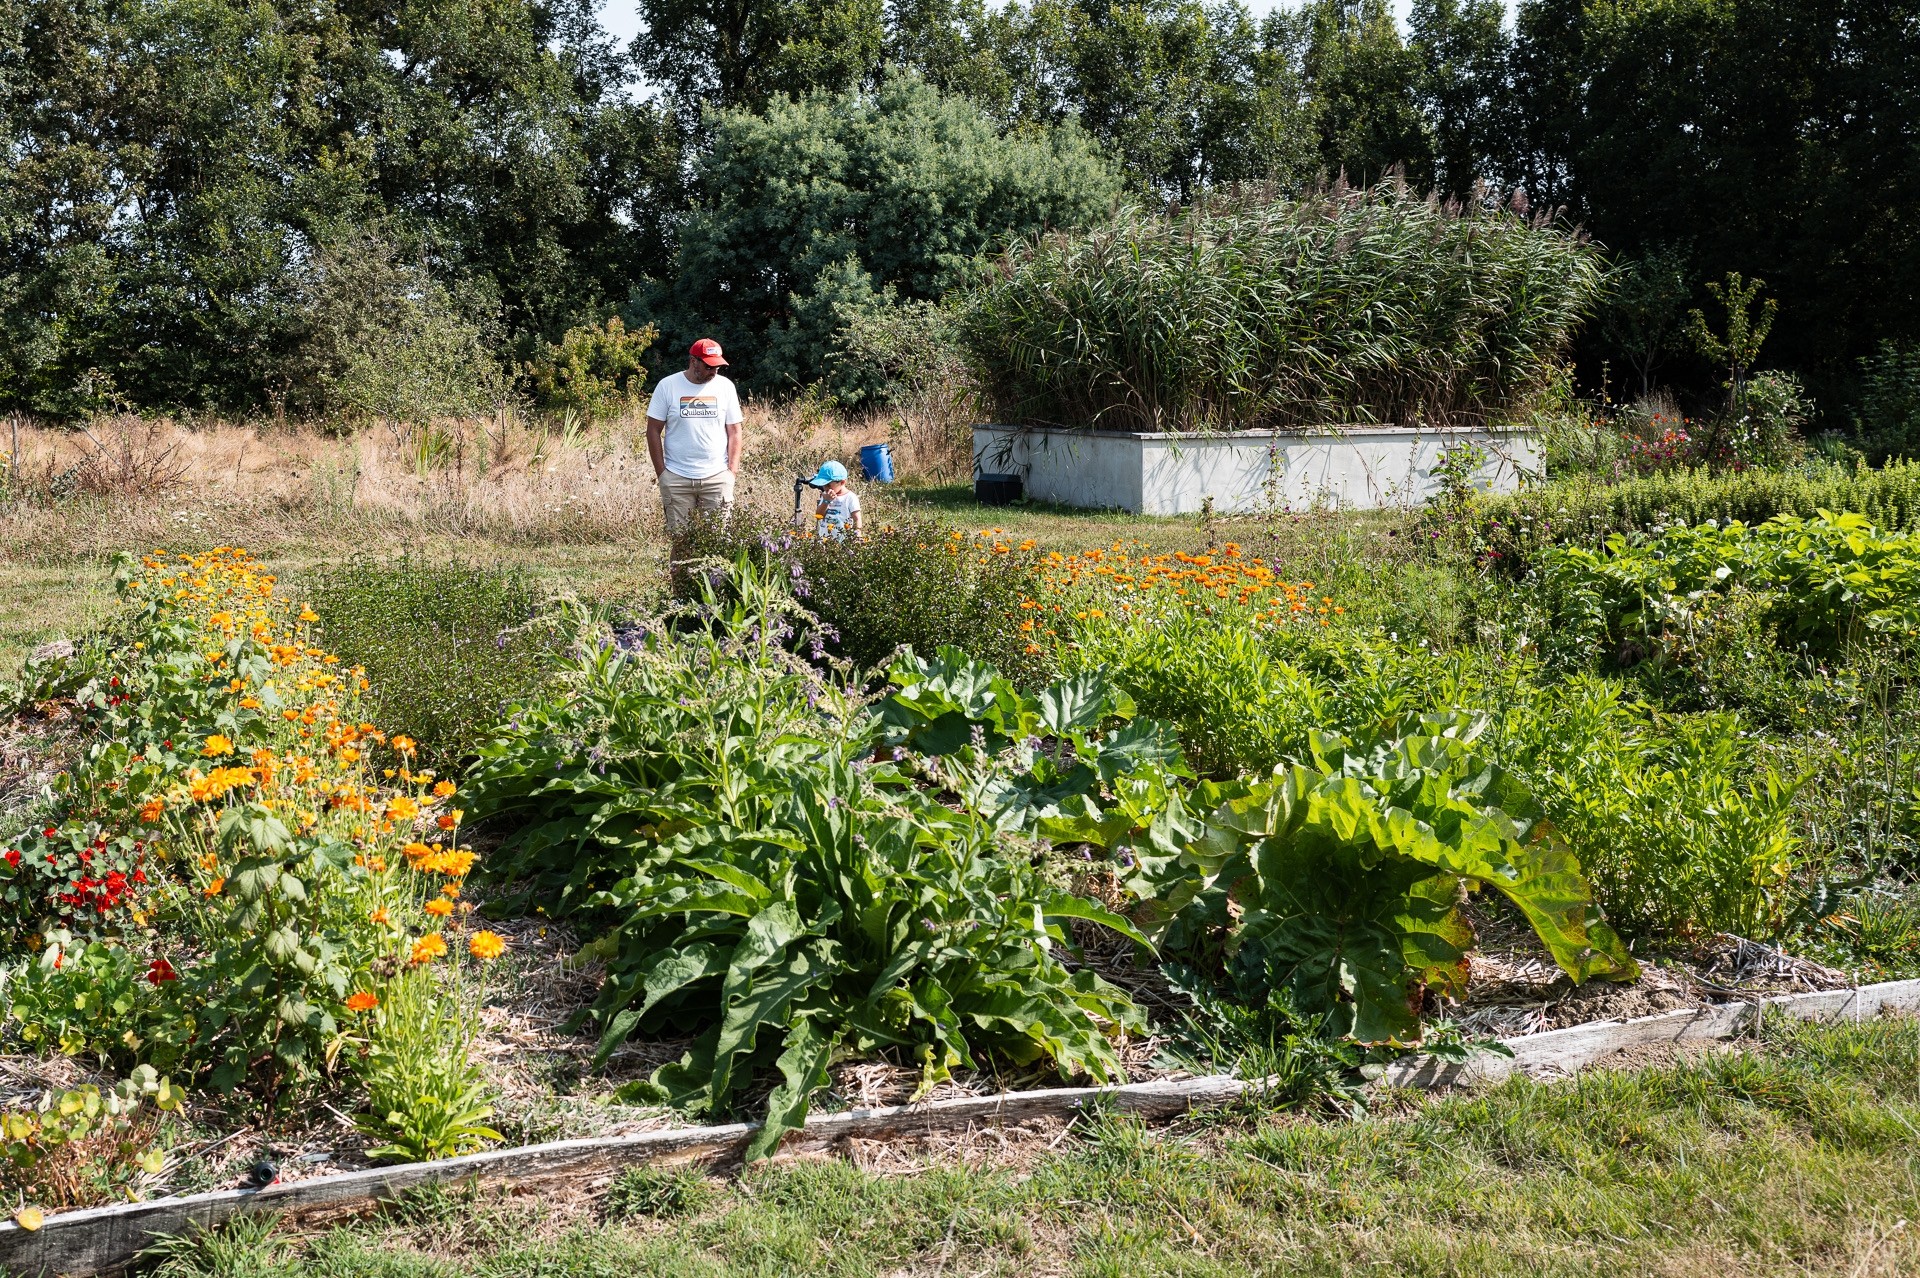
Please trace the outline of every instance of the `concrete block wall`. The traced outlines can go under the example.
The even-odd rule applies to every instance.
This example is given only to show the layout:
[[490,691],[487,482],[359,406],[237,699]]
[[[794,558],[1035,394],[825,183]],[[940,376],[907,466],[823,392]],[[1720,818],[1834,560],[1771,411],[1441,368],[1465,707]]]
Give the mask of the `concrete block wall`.
[[1367,509],[1421,504],[1440,487],[1432,471],[1447,446],[1461,440],[1476,443],[1488,453],[1478,481],[1489,491],[1514,491],[1524,474],[1539,474],[1544,461],[1538,436],[1526,432],[1367,427],[1304,434],[1257,432],[1215,435],[1097,432],[981,425],[974,429],[975,472],[1020,474],[1029,498],[1066,505],[1156,515],[1197,514],[1211,497],[1214,511],[1224,514],[1280,509]]

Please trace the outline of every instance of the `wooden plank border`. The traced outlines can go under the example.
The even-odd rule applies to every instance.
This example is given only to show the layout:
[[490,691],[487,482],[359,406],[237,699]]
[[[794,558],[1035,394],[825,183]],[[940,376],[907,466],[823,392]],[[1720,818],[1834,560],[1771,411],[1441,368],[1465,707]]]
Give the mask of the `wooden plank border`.
[[[94,1275],[122,1269],[159,1236],[216,1227],[239,1214],[271,1212],[296,1220],[345,1214],[420,1186],[451,1182],[518,1184],[603,1177],[637,1165],[722,1164],[739,1159],[756,1123],[664,1129],[618,1137],[559,1141],[438,1161],[368,1169],[257,1189],[229,1190],[60,1213],[30,1232],[11,1221],[0,1222],[0,1269],[10,1275]],[[1462,1063],[1415,1057],[1392,1064],[1378,1080],[1390,1086],[1428,1088],[1493,1082],[1520,1073],[1538,1077],[1564,1076],[1622,1049],[1641,1045],[1724,1039],[1748,1031],[1764,1013],[1819,1020],[1866,1019],[1886,1011],[1920,1009],[1920,979],[1684,1010],[1621,1022],[1600,1022],[1506,1040],[1512,1058],[1483,1052]],[[1095,1107],[1157,1120],[1231,1103],[1260,1085],[1226,1075],[1105,1087],[1049,1089],[814,1115],[781,1145],[781,1154],[831,1149],[849,1139],[875,1139],[997,1126],[1043,1117],[1068,1117]]]

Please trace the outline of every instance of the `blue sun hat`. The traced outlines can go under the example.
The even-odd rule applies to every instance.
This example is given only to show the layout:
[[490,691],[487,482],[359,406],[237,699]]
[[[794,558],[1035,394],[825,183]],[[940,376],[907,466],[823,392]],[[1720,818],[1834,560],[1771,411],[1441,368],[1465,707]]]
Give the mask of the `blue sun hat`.
[[814,476],[808,482],[812,487],[823,487],[830,483],[842,481],[848,479],[848,470],[842,463],[830,460],[822,463]]

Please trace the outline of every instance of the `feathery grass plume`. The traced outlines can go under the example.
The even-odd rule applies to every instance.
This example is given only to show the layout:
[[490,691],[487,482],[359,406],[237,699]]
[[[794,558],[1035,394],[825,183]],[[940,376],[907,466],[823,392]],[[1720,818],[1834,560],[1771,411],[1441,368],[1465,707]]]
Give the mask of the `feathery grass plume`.
[[1370,191],[1335,188],[1295,201],[1269,186],[1243,186],[1166,214],[1125,205],[1105,227],[1038,237],[1016,246],[976,283],[960,312],[962,340],[1003,422],[1143,431],[1282,429],[1359,423],[1473,425],[1496,418],[1540,388],[1600,289],[1605,271],[1595,245],[1552,213],[1417,198],[1392,181]]

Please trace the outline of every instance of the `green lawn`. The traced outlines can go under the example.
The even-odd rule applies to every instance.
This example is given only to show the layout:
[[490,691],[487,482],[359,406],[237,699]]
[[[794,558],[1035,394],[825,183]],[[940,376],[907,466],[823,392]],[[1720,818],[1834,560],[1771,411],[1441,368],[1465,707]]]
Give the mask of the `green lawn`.
[[934,1159],[910,1174],[874,1175],[841,1160],[761,1166],[736,1183],[630,1172],[605,1198],[561,1208],[562,1194],[496,1199],[434,1193],[312,1238],[287,1242],[250,1227],[178,1251],[164,1271],[174,1275],[455,1276],[583,1275],[1065,1275],[1125,1278],[1250,1274],[1563,1275],[1891,1275],[1920,1269],[1920,1098],[1920,1023],[1909,1020],[1837,1027],[1775,1026],[1763,1047],[1634,1072],[1595,1071],[1563,1084],[1510,1083],[1485,1093],[1438,1099],[1392,1098],[1357,1122],[1241,1112],[1154,1132],[1116,1119],[1088,1122],[1056,1148],[972,1167]]

